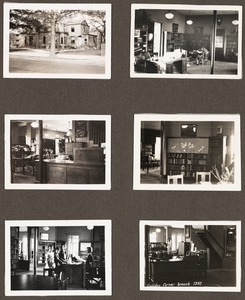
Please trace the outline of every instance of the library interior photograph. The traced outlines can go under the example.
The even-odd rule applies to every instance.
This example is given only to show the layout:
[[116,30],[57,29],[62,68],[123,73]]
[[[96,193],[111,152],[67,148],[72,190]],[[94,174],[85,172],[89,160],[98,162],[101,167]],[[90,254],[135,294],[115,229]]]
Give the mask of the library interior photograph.
[[233,115],[229,116],[229,120],[223,115],[218,116],[202,115],[156,115],[152,114],[148,116],[144,115],[138,115],[136,127],[139,125],[139,129],[136,128],[138,134],[135,141],[135,175],[136,181],[147,189],[151,185],[156,185],[164,190],[164,186],[168,188],[174,185],[179,187],[187,185],[193,189],[234,188],[236,184],[240,183],[240,166],[239,162],[240,156],[240,138],[237,120],[238,115]]
[[134,68],[132,74],[136,77],[147,77],[141,73],[156,73],[167,74],[169,78],[175,74],[180,74],[187,77],[191,75],[193,77],[204,76],[210,76],[207,78],[214,78],[214,75],[237,76],[240,63],[241,55],[240,45],[241,41],[239,36],[241,29],[241,11],[239,6],[216,6],[200,6],[182,5],[178,6],[164,5],[139,5],[134,5],[134,29],[132,32],[132,54],[131,68]]
[[81,225],[72,225],[73,221],[69,221],[71,225],[65,225],[53,226],[54,222],[50,222],[50,227],[47,222],[43,226],[33,223],[33,226],[7,226],[9,241],[6,241],[8,251],[6,255],[10,255],[10,257],[6,257],[7,275],[6,281],[10,283],[10,291],[53,291],[61,290],[73,291],[92,290],[105,291],[106,285],[106,278],[105,265],[107,261],[109,253],[106,253],[105,226],[101,225],[93,225],[90,221],[86,227],[81,221]]
[[186,288],[191,287],[196,288],[209,287],[213,288],[226,287],[230,287],[237,288],[239,281],[237,270],[237,261],[238,237],[237,222],[224,224],[219,220],[216,225],[202,222],[193,222],[193,224],[187,224],[181,221],[172,222],[154,221],[143,221],[142,228],[144,240],[144,246],[142,253],[143,264],[142,271],[143,286],[148,288],[161,287],[179,288],[180,287]]
[[97,120],[93,118],[79,119],[79,116],[72,118],[62,116],[48,119],[34,120],[29,118],[25,119],[10,118],[8,124],[9,128],[10,141],[6,163],[11,172],[5,178],[12,184],[64,184],[68,185],[105,184],[106,180],[105,170],[106,168],[106,145],[108,145],[108,141],[106,141],[106,120]]

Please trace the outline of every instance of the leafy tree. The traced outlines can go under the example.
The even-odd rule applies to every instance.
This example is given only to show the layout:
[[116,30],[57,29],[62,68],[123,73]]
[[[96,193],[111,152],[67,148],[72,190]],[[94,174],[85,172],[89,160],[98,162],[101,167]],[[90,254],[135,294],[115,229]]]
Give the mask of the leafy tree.
[[71,18],[79,14],[86,15],[90,17],[90,23],[103,37],[105,36],[104,23],[105,12],[96,10],[97,11],[89,10],[84,11],[78,10],[10,10],[10,29],[21,29],[23,33],[27,33],[34,29],[39,32],[41,28],[46,27],[51,27],[51,40],[50,55],[53,56],[55,55],[55,42],[56,24],[66,19]]

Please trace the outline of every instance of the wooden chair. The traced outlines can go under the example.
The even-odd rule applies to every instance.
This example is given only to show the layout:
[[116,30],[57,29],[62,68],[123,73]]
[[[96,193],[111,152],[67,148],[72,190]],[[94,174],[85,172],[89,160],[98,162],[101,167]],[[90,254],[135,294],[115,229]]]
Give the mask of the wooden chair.
[[211,183],[211,172],[196,172],[196,183],[204,182],[207,183]]
[[168,175],[167,179],[167,183],[170,184],[181,184],[185,183],[183,181],[183,175]]

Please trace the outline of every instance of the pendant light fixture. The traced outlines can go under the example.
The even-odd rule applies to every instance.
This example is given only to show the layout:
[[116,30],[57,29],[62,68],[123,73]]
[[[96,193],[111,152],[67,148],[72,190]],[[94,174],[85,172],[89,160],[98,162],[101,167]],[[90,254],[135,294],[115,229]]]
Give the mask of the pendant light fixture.
[[169,11],[165,14],[165,18],[169,20],[173,19],[174,15],[174,14]]
[[[188,18],[186,22],[186,24],[190,26],[191,24],[192,26],[193,22],[191,18]],[[190,10],[190,14],[191,16],[191,12]]]
[[31,127],[36,128],[40,127],[39,126],[39,125],[37,121],[33,121],[31,124]]
[[186,21],[187,25],[192,25],[193,23],[194,22],[190,19],[189,19]]

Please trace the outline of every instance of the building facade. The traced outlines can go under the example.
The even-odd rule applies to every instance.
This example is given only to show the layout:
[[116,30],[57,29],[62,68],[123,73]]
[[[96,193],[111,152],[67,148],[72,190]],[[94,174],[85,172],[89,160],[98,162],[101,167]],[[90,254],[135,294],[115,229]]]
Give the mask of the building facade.
[[[56,26],[56,38],[55,36],[57,50],[82,49],[98,49],[98,33],[91,33],[91,29],[86,20],[81,20],[83,21],[57,23]],[[27,34],[25,33],[14,32],[10,33],[10,48],[24,48],[24,47],[40,49],[50,49],[51,43],[51,27],[42,27],[38,32],[34,28],[32,32]]]

